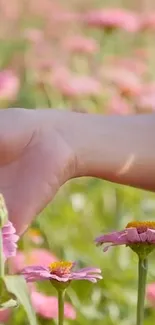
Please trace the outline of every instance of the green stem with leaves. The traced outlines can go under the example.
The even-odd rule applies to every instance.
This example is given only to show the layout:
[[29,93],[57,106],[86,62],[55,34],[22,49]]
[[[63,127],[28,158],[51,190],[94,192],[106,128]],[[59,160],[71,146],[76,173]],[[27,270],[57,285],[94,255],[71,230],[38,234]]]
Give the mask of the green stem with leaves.
[[58,325],[63,325],[64,321],[64,304],[65,290],[60,290],[59,288],[58,293]]
[[147,258],[143,259],[142,260],[139,256],[138,271],[138,291],[137,308],[137,325],[143,325],[144,321],[144,308],[145,296],[146,282],[148,266],[148,262]]

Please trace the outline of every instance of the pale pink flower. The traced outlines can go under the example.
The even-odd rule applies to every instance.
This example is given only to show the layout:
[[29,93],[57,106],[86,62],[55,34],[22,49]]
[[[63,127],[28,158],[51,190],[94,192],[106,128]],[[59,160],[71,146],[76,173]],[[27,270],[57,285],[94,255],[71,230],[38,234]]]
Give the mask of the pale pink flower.
[[105,9],[93,10],[84,15],[83,18],[84,22],[92,26],[107,29],[115,29],[119,28],[125,30],[129,32],[136,32],[139,28],[139,20],[137,16],[133,13],[129,11],[121,9],[109,8],[111,9]]
[[0,101],[8,101],[16,99],[17,95],[19,91],[20,85],[19,78],[10,70],[1,70],[0,73]]
[[19,236],[16,235],[16,231],[11,222],[9,221],[3,226],[2,231],[3,249],[4,255],[6,260],[8,258],[16,255],[17,243],[18,239],[19,241]]
[[59,282],[63,282],[66,283],[71,281],[72,280],[87,280],[96,283],[98,279],[102,279],[101,272],[101,270],[97,268],[91,267],[84,268],[77,271],[72,270],[74,269],[75,263],[69,262],[59,261],[61,262],[54,262],[49,265],[49,267],[37,266],[31,266],[25,267],[22,271],[21,269],[21,273],[25,278],[27,282],[31,282],[49,280],[55,280]]
[[[58,317],[58,301],[56,297],[54,296],[47,296],[42,293],[36,291],[32,291],[30,295],[31,295],[31,301],[36,313],[43,317],[47,319],[54,319]],[[65,301],[64,308],[64,314],[65,318],[71,319],[74,320],[76,319],[76,312],[72,305],[66,302]]]
[[128,224],[124,230],[120,231],[111,232],[109,233],[96,238],[95,241],[97,245],[103,245],[107,243],[109,243],[106,247],[105,245],[104,251],[107,251],[109,247],[114,246],[125,245],[129,246],[133,244],[146,244],[150,245],[151,244],[155,245],[155,222],[135,222],[137,221],[133,222],[128,223]]
[[145,112],[149,112],[155,111],[155,83],[151,83],[143,86],[139,95],[136,99],[136,103],[135,101],[136,107],[140,110],[138,111]]
[[145,13],[145,14],[141,16],[140,28],[142,31],[145,30],[154,30],[155,28],[155,12],[150,13],[152,12],[148,13]]
[[98,96],[102,94],[102,87],[100,82],[94,78],[87,76],[80,76],[69,74],[66,70],[65,74],[54,79],[53,77],[53,86],[62,94],[67,97],[81,97]]
[[56,256],[47,250],[43,248],[34,248],[29,251],[25,252],[21,251],[17,251],[17,253],[15,257],[10,260],[10,266],[11,270],[13,273],[17,273],[19,272],[25,267],[30,264],[33,266],[36,266],[41,264],[44,267],[48,267],[48,265],[52,262],[57,261],[57,260]]
[[110,100],[110,101],[108,105],[107,112],[110,114],[123,115],[127,115],[131,113],[131,109],[129,105],[125,99],[118,95],[113,96]]
[[110,67],[103,67],[100,72],[100,74],[103,79],[104,80],[111,84],[116,86],[119,90],[121,94],[128,97],[133,96],[138,96],[141,90],[141,82],[139,77],[134,73],[128,69],[117,67],[112,67],[108,66]]
[[109,59],[108,62],[109,63],[115,68],[117,66],[120,70],[121,72],[121,69],[125,69],[127,71],[134,73],[134,75],[138,76],[140,77],[144,75],[144,74],[147,70],[147,64],[142,60],[143,58],[134,57],[128,58],[130,57],[119,57],[115,56]]
[[64,48],[72,52],[79,53],[89,54],[93,54],[99,51],[99,46],[96,40],[92,38],[88,38],[80,35],[77,35],[69,37],[65,39],[64,38],[63,44]]
[[151,306],[155,307],[155,283],[150,283],[152,284],[148,284],[146,290],[146,296],[148,301],[151,305]]

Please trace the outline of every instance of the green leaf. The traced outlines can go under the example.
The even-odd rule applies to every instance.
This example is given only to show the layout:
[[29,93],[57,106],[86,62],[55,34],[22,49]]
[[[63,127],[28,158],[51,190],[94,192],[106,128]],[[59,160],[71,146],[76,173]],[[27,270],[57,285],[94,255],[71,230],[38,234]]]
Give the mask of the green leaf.
[[26,282],[22,276],[5,276],[4,279],[4,281],[9,292],[13,293],[17,298],[19,302],[24,308],[27,314],[27,315],[30,325],[37,325],[37,320],[34,312],[30,301],[28,289],[26,283]]

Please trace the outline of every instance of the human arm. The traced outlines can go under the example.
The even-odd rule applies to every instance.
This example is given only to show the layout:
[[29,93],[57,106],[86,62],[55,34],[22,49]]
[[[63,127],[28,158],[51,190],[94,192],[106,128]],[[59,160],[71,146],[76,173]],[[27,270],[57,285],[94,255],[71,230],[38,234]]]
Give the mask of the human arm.
[[52,200],[56,193],[63,184],[70,179],[75,177],[88,176],[98,177],[113,182],[124,184],[155,191],[155,115],[119,116],[107,116],[101,115],[85,114],[55,110],[36,110],[10,109],[0,111],[0,192],[4,194],[9,211],[10,217],[16,227],[18,232],[22,233],[28,226],[34,217]]

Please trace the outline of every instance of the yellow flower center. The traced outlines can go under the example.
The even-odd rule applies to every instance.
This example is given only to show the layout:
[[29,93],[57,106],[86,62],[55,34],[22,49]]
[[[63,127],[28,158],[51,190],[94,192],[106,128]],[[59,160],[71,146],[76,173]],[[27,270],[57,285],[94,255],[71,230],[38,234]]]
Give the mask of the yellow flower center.
[[54,262],[49,265],[49,269],[51,273],[61,276],[62,275],[69,274],[73,266],[73,263],[71,262],[65,261],[62,261],[58,262]]
[[33,228],[32,228],[27,231],[29,232],[27,232],[30,237],[36,236],[34,237],[40,237],[41,235],[41,234],[40,230]]
[[139,233],[144,232],[149,228],[151,229],[155,229],[155,222],[149,221],[139,222],[141,221],[132,221],[134,222],[129,222],[126,227],[127,228],[137,228],[137,229]]

